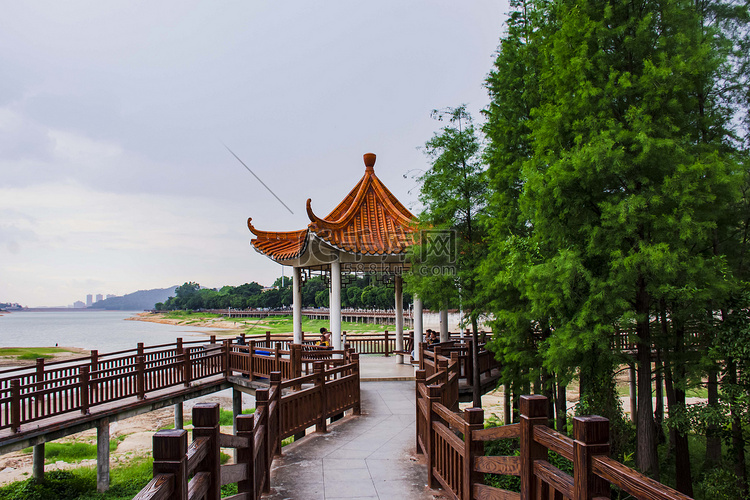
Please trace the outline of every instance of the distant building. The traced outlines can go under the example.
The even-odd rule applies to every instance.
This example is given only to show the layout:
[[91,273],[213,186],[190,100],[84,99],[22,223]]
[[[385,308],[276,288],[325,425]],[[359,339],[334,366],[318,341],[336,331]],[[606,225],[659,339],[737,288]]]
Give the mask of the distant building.
[[114,294],[107,294],[106,297],[108,299],[115,297],[117,296]]
[[85,308],[86,306],[86,304],[84,302],[80,301],[75,301],[73,305],[73,308]]
[[88,294],[86,297],[86,305],[87,307],[91,307],[93,302],[92,299],[93,298],[92,294]]
[[103,300],[103,295],[101,294],[97,294],[96,297],[96,302],[98,302],[102,300]]

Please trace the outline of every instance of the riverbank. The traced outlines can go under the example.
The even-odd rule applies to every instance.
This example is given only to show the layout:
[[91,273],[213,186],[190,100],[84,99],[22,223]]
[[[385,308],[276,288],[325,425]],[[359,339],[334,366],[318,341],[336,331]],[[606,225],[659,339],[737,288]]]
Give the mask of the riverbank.
[[199,314],[189,315],[181,315],[178,317],[172,317],[168,314],[160,313],[143,312],[127,318],[125,320],[134,321],[142,321],[146,322],[179,326],[184,326],[214,328],[222,330],[232,330],[232,332],[227,332],[227,335],[234,334],[241,332],[253,324],[252,321],[245,320],[241,321],[229,320],[217,315],[203,315]]
[[82,357],[91,354],[89,350],[76,347],[43,347],[39,348],[21,347],[6,347],[0,348],[0,367],[22,367],[36,365],[36,358],[43,358],[48,362],[59,362]]

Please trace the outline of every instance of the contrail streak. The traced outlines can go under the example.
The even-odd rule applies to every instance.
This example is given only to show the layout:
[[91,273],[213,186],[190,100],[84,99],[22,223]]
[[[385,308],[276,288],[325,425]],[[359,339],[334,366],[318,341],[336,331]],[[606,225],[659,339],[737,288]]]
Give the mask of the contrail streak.
[[291,214],[295,214],[269,187],[231,150],[226,144],[222,143],[222,144],[252,175],[280,202]]

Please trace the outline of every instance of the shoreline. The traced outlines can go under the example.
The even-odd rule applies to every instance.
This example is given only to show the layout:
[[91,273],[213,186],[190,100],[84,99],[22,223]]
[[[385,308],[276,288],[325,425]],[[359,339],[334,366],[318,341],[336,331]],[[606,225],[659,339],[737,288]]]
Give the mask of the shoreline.
[[135,315],[124,319],[127,321],[139,321],[180,326],[215,328],[221,330],[227,330],[221,334],[230,335],[240,333],[244,330],[244,323],[241,327],[238,323],[227,321],[222,318],[214,318],[192,319],[187,320],[171,318],[165,318],[163,313],[142,312]]

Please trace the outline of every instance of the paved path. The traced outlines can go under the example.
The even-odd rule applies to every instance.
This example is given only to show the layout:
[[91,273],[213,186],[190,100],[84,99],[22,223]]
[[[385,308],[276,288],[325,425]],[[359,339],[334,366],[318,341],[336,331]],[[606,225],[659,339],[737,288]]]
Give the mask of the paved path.
[[415,402],[413,381],[361,382],[362,416],[347,418],[330,426],[328,434],[314,434],[283,448],[284,455],[274,460],[271,478],[272,491],[263,498],[277,500],[286,499],[325,500],[342,499],[412,499],[425,500],[444,497],[426,487],[427,470],[423,457],[415,455]]

